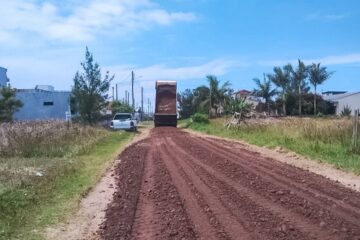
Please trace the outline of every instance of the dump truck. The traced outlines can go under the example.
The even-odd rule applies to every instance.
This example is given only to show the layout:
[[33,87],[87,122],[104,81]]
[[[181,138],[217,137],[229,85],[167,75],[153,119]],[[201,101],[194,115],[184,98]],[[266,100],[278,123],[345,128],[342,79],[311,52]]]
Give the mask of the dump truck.
[[176,90],[177,86],[176,81],[156,81],[156,97],[155,108],[154,121],[155,127],[164,126],[170,126],[177,127],[177,102],[176,97],[177,95]]

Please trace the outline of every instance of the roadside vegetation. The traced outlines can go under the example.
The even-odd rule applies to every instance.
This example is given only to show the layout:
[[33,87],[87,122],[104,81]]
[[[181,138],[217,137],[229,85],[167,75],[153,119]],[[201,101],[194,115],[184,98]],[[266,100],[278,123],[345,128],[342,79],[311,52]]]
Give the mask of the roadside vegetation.
[[236,92],[226,80],[223,84],[214,76],[207,76],[207,85],[200,86],[192,90],[188,89],[178,94],[178,100],[180,107],[180,114],[185,120],[180,121],[180,127],[188,128],[202,132],[223,137],[244,140],[252,144],[274,148],[278,147],[287,149],[302,155],[332,164],[339,168],[349,170],[360,175],[360,151],[359,144],[354,144],[354,136],[356,132],[353,123],[353,109],[346,107],[342,110],[341,117],[335,117],[335,107],[333,103],[325,100],[317,92],[318,87],[330,78],[334,74],[319,63],[313,63],[307,66],[299,59],[295,67],[290,64],[274,67],[272,73],[263,73],[263,79],[254,78],[255,88],[251,91],[244,90]]
[[347,118],[296,118],[289,117],[285,118],[259,119],[251,120],[234,128],[229,129],[225,127],[226,119],[224,118],[211,119],[209,123],[200,122],[195,119],[182,121],[180,126],[189,128],[204,133],[232,139],[240,139],[255,145],[273,148],[281,147],[308,157],[332,164],[338,168],[351,171],[359,175],[360,173],[360,147],[353,148],[351,143],[352,139],[352,120]]
[[81,199],[100,178],[122,147],[134,134],[126,132],[112,132],[105,129],[61,122],[31,122],[27,123],[9,123],[0,125],[0,220],[0,239],[41,239],[41,232],[46,226],[57,223],[75,212]]
[[45,121],[13,122],[13,114],[23,105],[15,97],[15,91],[8,87],[0,89],[0,239],[42,239],[45,227],[64,220],[76,211],[81,199],[99,180],[126,142],[130,140],[134,134],[126,132],[113,132],[99,126],[104,124],[105,114],[109,105],[114,112],[125,106],[118,104],[110,105],[108,94],[110,83],[114,78],[107,73],[102,78],[100,66],[95,62],[92,54],[86,48],[85,60],[81,65],[83,69],[75,74],[70,101],[73,122],[67,121]]
[[[314,63],[310,65],[306,65],[299,59],[297,65],[292,67],[291,63],[281,67],[275,66],[272,73],[263,73],[263,81],[258,78],[254,78],[255,88],[251,91],[245,93],[237,92],[232,88],[229,81],[222,82],[215,76],[210,75],[206,77],[208,85],[202,85],[193,89],[187,89],[179,93],[177,97],[180,107],[180,114],[182,118],[188,118],[196,113],[208,114],[210,118],[220,117],[225,115],[234,114],[239,108],[233,106],[239,106],[239,100],[245,100],[242,104],[244,108],[251,108],[252,111],[268,115],[285,116],[333,115],[335,112],[335,106],[330,102],[326,101],[317,92],[318,87],[332,77],[333,73],[319,63]],[[310,90],[312,85],[313,91]]]

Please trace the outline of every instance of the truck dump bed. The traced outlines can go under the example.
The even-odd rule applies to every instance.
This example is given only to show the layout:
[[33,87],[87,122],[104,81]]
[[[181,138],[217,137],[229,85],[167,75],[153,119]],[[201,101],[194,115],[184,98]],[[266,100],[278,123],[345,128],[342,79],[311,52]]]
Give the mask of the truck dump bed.
[[177,118],[176,95],[176,81],[156,81],[156,95],[155,114],[154,119],[155,127],[162,126],[172,126],[176,127],[177,123]]

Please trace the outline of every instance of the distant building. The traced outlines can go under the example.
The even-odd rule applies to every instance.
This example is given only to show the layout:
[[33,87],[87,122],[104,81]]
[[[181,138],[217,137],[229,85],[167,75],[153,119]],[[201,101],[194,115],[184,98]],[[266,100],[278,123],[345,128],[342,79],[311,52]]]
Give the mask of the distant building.
[[8,79],[6,72],[7,74],[7,69],[2,67],[0,67],[0,87],[4,87],[8,86],[9,82],[9,77]]
[[246,102],[253,105],[253,106],[255,109],[260,102],[261,102],[259,98],[253,95],[252,92],[244,89],[242,90],[240,90],[234,93],[236,99],[245,99],[245,103]]
[[322,95],[323,99],[331,102],[335,105],[336,109],[336,115],[340,115],[342,110],[347,106],[348,107],[352,110],[353,115],[355,110],[360,109],[360,92],[351,92],[331,91],[329,92],[323,92]]
[[20,100],[23,104],[23,107],[18,110],[14,115],[14,119],[19,121],[28,120],[67,120],[70,116],[70,91],[55,91],[54,87],[46,85],[38,85],[33,89],[16,89],[16,98]]

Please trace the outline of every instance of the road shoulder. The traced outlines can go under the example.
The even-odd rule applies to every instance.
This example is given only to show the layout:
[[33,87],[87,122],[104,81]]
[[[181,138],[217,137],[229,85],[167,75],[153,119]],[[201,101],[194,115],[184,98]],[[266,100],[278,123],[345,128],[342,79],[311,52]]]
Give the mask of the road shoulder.
[[[116,177],[114,173],[116,164],[117,166],[121,160],[120,161],[117,157],[111,164],[108,169],[100,180],[92,189],[81,201],[79,205],[79,209],[75,215],[70,220],[48,228],[44,234],[44,239],[55,240],[60,240],[99,239],[97,233],[101,224],[104,220],[105,216],[105,211],[108,205],[112,201],[115,188]],[[140,141],[148,136],[150,128],[143,128],[139,130],[139,134],[135,136],[132,140],[118,150],[117,156],[128,147],[137,142]]]

